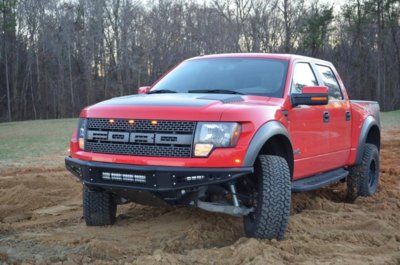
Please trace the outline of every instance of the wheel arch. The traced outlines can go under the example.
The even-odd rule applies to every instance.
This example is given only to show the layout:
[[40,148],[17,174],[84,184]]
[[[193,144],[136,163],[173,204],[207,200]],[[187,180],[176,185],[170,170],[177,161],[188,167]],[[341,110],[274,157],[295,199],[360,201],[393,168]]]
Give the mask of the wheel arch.
[[359,141],[357,149],[356,161],[355,164],[360,164],[362,159],[362,157],[364,150],[365,144],[367,143],[374,144],[380,151],[380,140],[381,142],[380,127],[379,123],[374,117],[370,116],[364,121],[364,123],[361,129],[360,134]]
[[243,166],[253,166],[259,154],[274,155],[280,156],[284,158],[287,162],[290,170],[291,178],[293,175],[294,167],[294,163],[293,150],[289,135],[287,130],[282,124],[277,121],[270,121],[261,126],[253,137],[249,146],[246,153],[244,161]]

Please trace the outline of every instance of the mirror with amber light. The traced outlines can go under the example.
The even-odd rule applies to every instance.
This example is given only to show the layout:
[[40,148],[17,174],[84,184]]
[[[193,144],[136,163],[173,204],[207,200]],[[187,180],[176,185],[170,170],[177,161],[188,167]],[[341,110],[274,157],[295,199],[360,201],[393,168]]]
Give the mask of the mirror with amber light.
[[301,93],[292,93],[291,96],[291,101],[293,106],[304,105],[324,105],[328,104],[328,88],[325,86],[304,86],[302,89]]

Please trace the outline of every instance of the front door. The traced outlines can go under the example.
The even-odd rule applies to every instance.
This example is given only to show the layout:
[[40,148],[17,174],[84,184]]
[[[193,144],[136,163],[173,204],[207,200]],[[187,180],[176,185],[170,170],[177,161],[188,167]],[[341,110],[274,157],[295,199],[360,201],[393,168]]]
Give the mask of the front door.
[[[312,175],[317,173],[326,171],[330,164],[327,158],[329,151],[329,123],[323,120],[327,110],[327,106],[314,106],[300,105],[293,108],[289,111],[289,126],[294,154],[294,180]],[[294,68],[291,87],[291,93],[301,93],[303,86],[318,86],[317,78],[310,64],[305,62],[297,62]]]

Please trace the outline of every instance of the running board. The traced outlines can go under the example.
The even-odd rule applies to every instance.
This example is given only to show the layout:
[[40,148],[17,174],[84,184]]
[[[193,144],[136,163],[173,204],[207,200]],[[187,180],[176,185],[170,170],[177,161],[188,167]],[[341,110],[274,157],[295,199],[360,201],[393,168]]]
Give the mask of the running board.
[[292,182],[292,192],[304,192],[313,190],[338,182],[343,179],[346,178],[349,173],[346,170],[342,169],[338,169],[331,171],[324,173],[323,173],[302,179],[298,180]]

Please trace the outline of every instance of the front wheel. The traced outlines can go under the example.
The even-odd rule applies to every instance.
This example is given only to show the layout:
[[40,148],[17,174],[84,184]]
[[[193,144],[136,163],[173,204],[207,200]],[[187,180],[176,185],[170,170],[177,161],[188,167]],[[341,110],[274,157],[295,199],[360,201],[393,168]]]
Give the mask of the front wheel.
[[103,191],[93,190],[89,189],[85,184],[83,187],[83,208],[84,218],[87,226],[99,226],[110,225],[114,223],[116,219],[116,215],[117,205],[112,194]]
[[248,187],[250,191],[250,197],[253,198],[250,206],[254,207],[255,211],[244,217],[244,227],[246,236],[262,239],[272,239],[283,240],[290,213],[291,193],[291,182],[289,166],[286,160],[282,157],[270,155],[259,155],[255,165],[255,174],[249,177],[248,183],[252,183],[252,187]]

